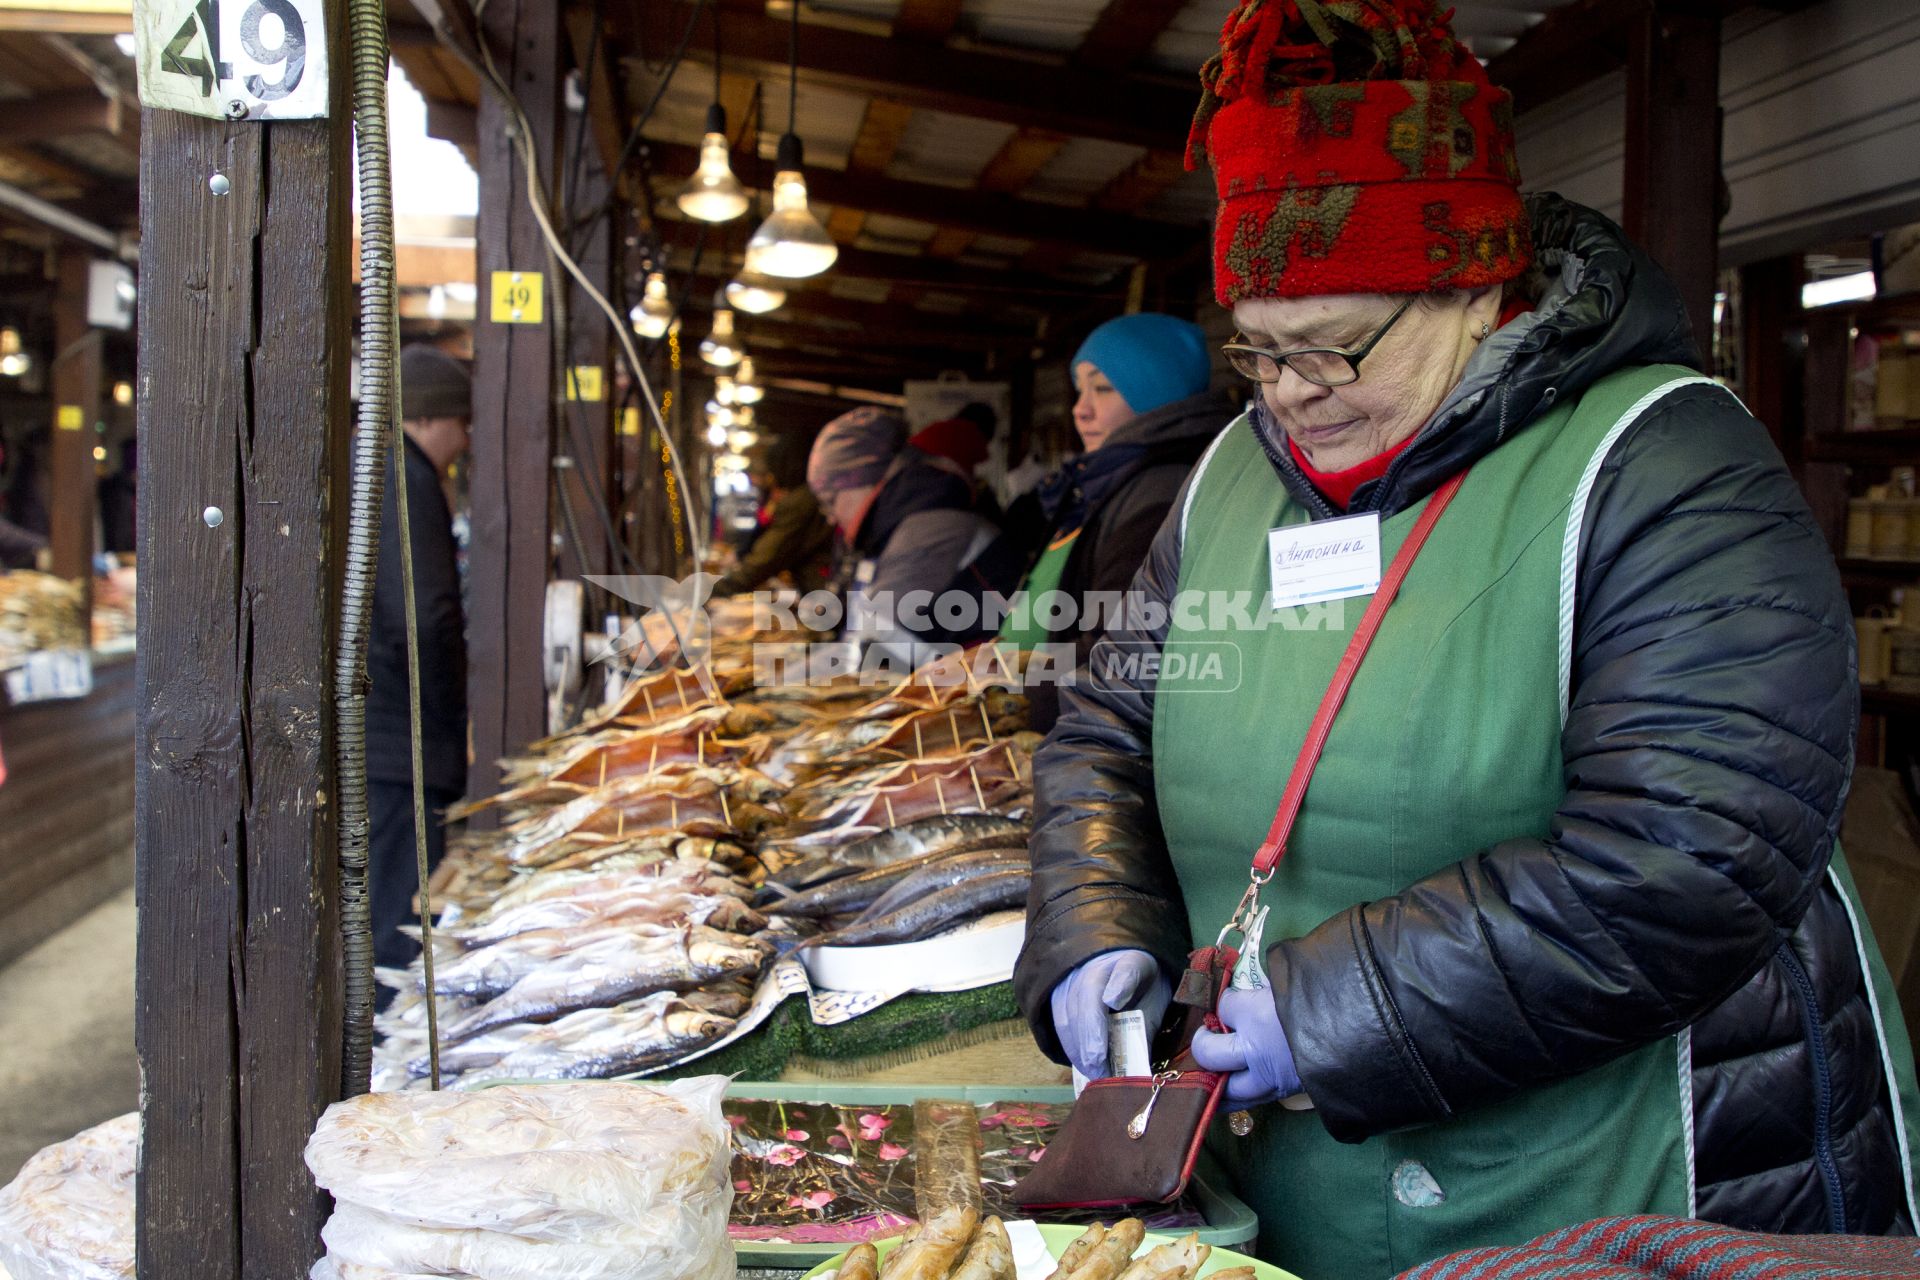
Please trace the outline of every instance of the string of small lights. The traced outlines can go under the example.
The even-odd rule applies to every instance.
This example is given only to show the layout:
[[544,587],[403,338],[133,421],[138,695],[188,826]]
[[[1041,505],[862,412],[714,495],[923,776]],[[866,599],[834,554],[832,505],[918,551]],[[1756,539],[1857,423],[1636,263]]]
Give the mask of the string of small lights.
[[[684,554],[685,544],[679,491],[675,471],[671,464],[671,456],[666,437],[656,430],[655,435],[663,466],[670,523],[673,533],[676,556]],[[678,325],[667,332],[671,369],[677,373],[681,368],[682,356]],[[670,385],[663,393],[660,414],[661,421],[668,421],[673,403],[673,391]]]

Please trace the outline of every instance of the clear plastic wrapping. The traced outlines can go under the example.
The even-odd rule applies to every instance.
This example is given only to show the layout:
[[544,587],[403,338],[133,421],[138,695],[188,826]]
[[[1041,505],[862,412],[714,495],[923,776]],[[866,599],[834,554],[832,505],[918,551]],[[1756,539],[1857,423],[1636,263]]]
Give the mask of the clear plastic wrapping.
[[732,1280],[735,1259],[726,1229],[731,1200],[728,1127],[719,1108],[726,1079],[706,1077],[657,1086],[593,1081],[497,1088],[473,1093],[370,1094],[330,1107],[307,1146],[307,1164],[339,1206],[323,1233],[330,1256],[314,1280],[377,1280],[396,1275],[468,1276],[478,1280],[538,1280],[561,1274],[581,1280]]
[[0,1276],[9,1275],[15,1280],[130,1280],[134,1275],[134,1187],[140,1143],[140,1116],[132,1112],[93,1127],[64,1142],[51,1145],[29,1159],[12,1183],[0,1189]]

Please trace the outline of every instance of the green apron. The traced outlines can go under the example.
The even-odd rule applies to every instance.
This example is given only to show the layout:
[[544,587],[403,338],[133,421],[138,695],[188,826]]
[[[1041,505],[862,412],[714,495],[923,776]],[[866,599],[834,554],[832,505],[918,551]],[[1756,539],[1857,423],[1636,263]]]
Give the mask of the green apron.
[[1081,529],[1076,528],[1055,538],[1036,562],[1021,586],[1013,608],[1003,622],[997,639],[1018,649],[1030,649],[1049,642],[1054,636],[1046,626],[1043,612],[1037,606],[1046,594],[1056,591]]
[[[1621,371],[1540,419],[1477,463],[1413,567],[1334,724],[1284,860],[1265,892],[1268,943],[1300,935],[1357,903],[1385,897],[1503,838],[1544,837],[1564,794],[1561,747],[1561,567],[1576,490],[1619,419],[1645,394],[1691,371],[1662,366]],[[1689,1096],[1676,1039],[1665,1039],[1584,1075],[1428,1126],[1347,1145],[1331,1139],[1315,1114],[1266,1106],[1246,1140],[1215,1133],[1215,1142],[1261,1221],[1259,1256],[1311,1280],[1387,1276],[1452,1250],[1518,1242],[1571,1223],[1613,1214],[1689,1212]],[[1212,942],[1248,882],[1250,854],[1263,837],[1315,709],[1370,596],[1276,611],[1269,608],[1268,530],[1311,518],[1286,492],[1247,426],[1237,423],[1219,443],[1187,504],[1180,592],[1239,593],[1174,610],[1155,699],[1153,752],[1159,812],[1196,943]],[[1381,522],[1383,570],[1425,504]],[[1251,594],[1253,630],[1234,625],[1233,607]],[[1181,652],[1227,660],[1179,662]]]

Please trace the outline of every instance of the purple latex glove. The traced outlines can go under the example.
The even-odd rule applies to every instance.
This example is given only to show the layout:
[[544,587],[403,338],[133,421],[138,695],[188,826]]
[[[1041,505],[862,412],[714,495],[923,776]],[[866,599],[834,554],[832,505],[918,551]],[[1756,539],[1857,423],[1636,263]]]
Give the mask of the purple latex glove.
[[1050,997],[1056,1035],[1073,1066],[1090,1080],[1108,1076],[1107,1012],[1134,1008],[1143,1010],[1149,1041],[1157,1033],[1171,999],[1171,987],[1153,956],[1137,949],[1104,953],[1082,963],[1055,986]]
[[1202,1029],[1196,1035],[1191,1048],[1195,1060],[1206,1070],[1229,1073],[1226,1089],[1227,1100],[1238,1109],[1275,1101],[1302,1092],[1302,1084],[1270,987],[1255,989],[1228,989],[1219,1000],[1218,1016],[1230,1030],[1221,1034]]

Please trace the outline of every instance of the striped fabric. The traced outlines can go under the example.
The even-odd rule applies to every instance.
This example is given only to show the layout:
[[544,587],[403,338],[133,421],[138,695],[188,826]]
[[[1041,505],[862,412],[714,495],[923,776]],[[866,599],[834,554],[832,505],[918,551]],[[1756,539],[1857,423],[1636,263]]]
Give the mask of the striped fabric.
[[1653,1216],[1605,1219],[1556,1232],[1519,1247],[1476,1249],[1441,1258],[1404,1273],[1400,1280],[1878,1280],[1920,1277],[1920,1241],[1911,1237],[1793,1236],[1756,1234],[1692,1220]]

